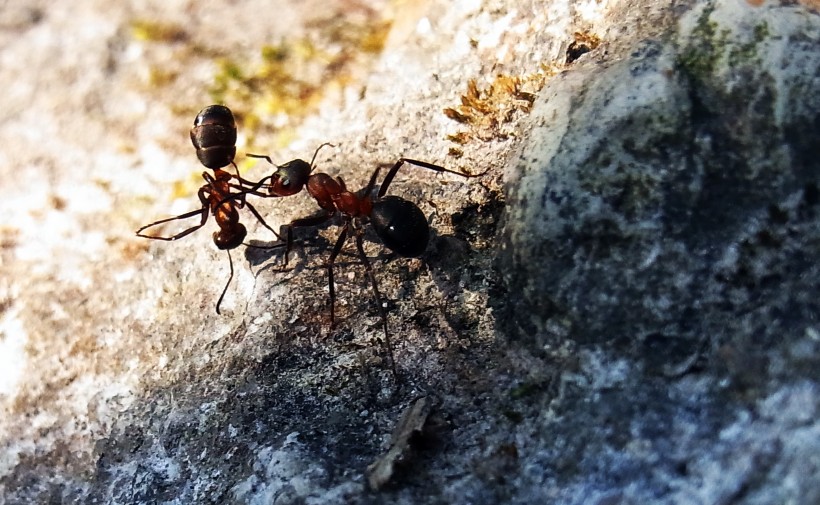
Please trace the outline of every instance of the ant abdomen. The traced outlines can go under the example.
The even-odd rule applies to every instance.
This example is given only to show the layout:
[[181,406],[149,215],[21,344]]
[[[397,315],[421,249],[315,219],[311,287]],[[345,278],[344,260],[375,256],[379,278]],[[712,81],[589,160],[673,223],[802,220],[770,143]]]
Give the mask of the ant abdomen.
[[196,117],[190,133],[191,141],[196,149],[197,157],[204,166],[213,169],[224,167],[232,163],[236,153],[236,147],[237,131],[234,117],[230,109],[221,105],[211,105],[202,109]]
[[429,239],[429,226],[426,218],[420,208],[413,203],[398,196],[389,195],[373,201],[370,219],[375,231],[386,247],[404,257],[417,257],[422,255],[426,249]]
[[237,248],[238,246],[242,244],[247,234],[246,228],[242,223],[237,223],[229,228],[223,228],[213,233],[214,244],[221,250],[229,250]]

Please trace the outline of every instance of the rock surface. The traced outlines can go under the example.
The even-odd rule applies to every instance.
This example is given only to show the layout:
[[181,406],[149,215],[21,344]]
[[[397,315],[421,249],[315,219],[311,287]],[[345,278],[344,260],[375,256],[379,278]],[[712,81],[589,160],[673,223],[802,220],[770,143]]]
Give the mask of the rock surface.
[[[0,264],[0,503],[820,503],[820,341],[817,258],[820,241],[820,96],[820,16],[814,2],[528,2],[496,1],[356,2],[212,3],[150,2],[128,5],[83,0],[68,6],[12,1],[0,14],[3,79],[0,164],[4,185]],[[221,318],[212,309],[229,274],[224,255],[212,244],[213,223],[179,242],[146,241],[133,236],[139,225],[194,209],[201,171],[186,135],[196,111],[221,95],[240,114],[240,152],[265,152],[278,162],[309,157],[320,143],[333,142],[317,156],[317,167],[361,188],[377,165],[408,156],[483,175],[474,180],[404,168],[389,191],[418,203],[436,232],[422,261],[391,257],[375,242],[366,244],[387,306],[398,377],[385,359],[384,334],[365,273],[350,243],[337,264],[337,325],[328,325],[326,258],[339,231],[335,225],[304,235],[287,270],[277,249],[237,250]],[[314,212],[316,203],[303,195],[254,203],[274,227]],[[270,169],[238,155],[247,178],[259,179]],[[270,245],[270,233],[243,214],[253,240]],[[294,94],[254,95],[274,78]],[[240,76],[264,67],[266,77],[242,88]]]

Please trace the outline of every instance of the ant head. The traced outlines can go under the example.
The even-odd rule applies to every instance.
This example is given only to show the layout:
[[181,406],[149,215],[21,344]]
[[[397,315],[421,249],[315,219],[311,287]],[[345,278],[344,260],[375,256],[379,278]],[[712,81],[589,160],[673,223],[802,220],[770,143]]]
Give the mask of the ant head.
[[195,119],[194,124],[190,132],[190,138],[196,150],[198,158],[203,165],[212,169],[224,167],[232,163],[236,152],[235,146],[237,135],[236,123],[230,109],[221,105],[210,105],[201,110]]
[[233,249],[241,245],[247,234],[245,226],[240,223],[236,223],[232,226],[227,228],[221,228],[220,230],[213,233],[213,239],[216,246],[221,250],[228,250]]
[[397,196],[390,195],[374,201],[370,218],[375,231],[386,247],[404,257],[417,257],[422,255],[426,249],[429,239],[429,226],[426,218],[419,207],[413,203]]
[[271,177],[271,182],[269,190],[270,194],[277,196],[289,196],[300,192],[308,181],[312,169],[310,164],[300,159],[296,159],[279,166],[276,171]]

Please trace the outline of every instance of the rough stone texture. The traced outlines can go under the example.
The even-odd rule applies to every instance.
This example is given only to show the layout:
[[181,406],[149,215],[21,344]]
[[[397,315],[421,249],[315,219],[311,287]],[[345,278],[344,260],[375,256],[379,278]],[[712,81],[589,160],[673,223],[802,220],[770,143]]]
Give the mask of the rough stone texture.
[[[598,499],[639,502],[661,498],[672,503],[733,503],[816,502],[818,470],[816,406],[818,367],[818,245],[820,164],[816,142],[820,124],[820,65],[818,16],[798,8],[750,9],[748,5],[720,2],[701,5],[684,14],[671,32],[630,45],[622,44],[551,81],[542,91],[531,115],[532,125],[518,155],[508,164],[506,221],[500,266],[508,285],[523,289],[506,307],[506,334],[548,352],[570,340],[581,353],[592,352],[595,359],[580,367],[596,380],[612,374],[613,360],[626,360],[615,384],[580,405],[555,407],[560,421],[546,424],[553,439],[545,443],[545,467],[566,459],[570,473],[597,473],[604,479]],[[588,489],[582,486],[570,501],[584,502]],[[789,468],[797,450],[803,463]],[[581,397],[599,389],[585,384]],[[809,444],[797,449],[795,439]]]
[[[0,503],[820,503],[818,248],[819,17],[815,3],[702,3],[513,1],[329,2],[154,3],[117,4],[85,0],[67,6],[18,1],[0,10],[1,80],[0,162],[4,184],[0,242]],[[282,270],[280,252],[251,249],[234,253],[236,274],[219,317],[212,311],[229,269],[210,239],[214,224],[176,243],[151,242],[132,235],[144,223],[194,209],[200,167],[186,136],[195,112],[212,101],[207,92],[219,57],[252,58],[263,45],[316,30],[316,20],[328,17],[394,20],[384,51],[356,62],[343,84],[327,90],[319,107],[305,117],[284,149],[263,134],[253,140],[277,161],[309,156],[322,141],[338,145],[319,154],[317,166],[359,188],[375,166],[405,155],[487,175],[471,180],[406,168],[390,191],[419,203],[437,233],[423,260],[392,258],[375,243],[367,244],[387,306],[399,377],[395,378],[385,360],[381,325],[364,272],[354,255],[342,255],[337,276],[339,322],[328,328],[326,275],[321,267],[338,231],[328,225]],[[545,84],[528,114],[526,92],[493,98],[495,108],[478,127],[454,123],[442,110],[457,107],[472,78],[485,90],[497,76],[539,76],[543,65],[560,68],[575,31],[595,35],[603,42]],[[388,451],[394,426],[420,396],[431,399],[423,427],[404,437],[393,477],[378,493],[367,489],[366,468]],[[304,195],[256,204],[273,226],[310,214],[316,204]],[[178,30],[160,44],[136,40],[130,28],[139,20],[156,20]],[[270,236],[247,215],[252,238],[270,244]],[[470,139],[459,146],[445,137],[466,130]],[[262,163],[245,174],[258,179],[269,169]]]

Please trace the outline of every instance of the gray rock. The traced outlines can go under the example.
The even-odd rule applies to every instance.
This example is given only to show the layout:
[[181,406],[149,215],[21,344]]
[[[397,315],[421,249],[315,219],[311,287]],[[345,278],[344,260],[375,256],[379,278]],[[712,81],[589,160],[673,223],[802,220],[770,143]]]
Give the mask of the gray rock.
[[[545,482],[565,482],[554,498],[565,503],[814,503],[820,498],[817,431],[818,329],[818,266],[820,157],[817,142],[820,125],[820,24],[816,15],[799,8],[756,9],[730,2],[704,3],[684,15],[669,33],[637,43],[630,50],[584,64],[547,84],[533,109],[528,137],[506,170],[508,196],[500,268],[511,292],[520,293],[504,304],[503,327],[517,341],[550,354],[570,340],[580,354],[583,381],[574,384],[550,412],[556,419],[541,425],[540,464],[528,460],[533,475],[544,469]],[[523,503],[539,494],[518,495]]]
[[[575,3],[506,0],[401,2],[385,51],[352,70],[349,85],[303,121],[289,150],[268,150],[275,161],[308,156],[322,141],[338,144],[316,158],[322,170],[363,186],[375,165],[404,155],[488,174],[476,181],[410,169],[400,174],[390,191],[420,204],[436,232],[423,260],[386,259],[371,239],[366,242],[387,307],[400,382],[384,359],[382,328],[363,269],[343,253],[337,274],[340,322],[328,329],[324,261],[338,231],[331,225],[314,247],[297,248],[292,271],[279,271],[276,252],[252,251],[234,256],[236,274],[219,318],[212,311],[228,273],[223,252],[214,250],[209,228],[173,243],[149,243],[132,235],[144,223],[196,205],[194,194],[169,189],[201,171],[186,135],[194,112],[204,105],[214,55],[240,55],[292,33],[313,33],[309,21],[334,12],[340,22],[371,17],[383,2],[284,2],[279,13],[264,0],[230,4],[163,1],[161,7],[79,0],[70,7],[43,2],[7,9],[0,36],[4,43],[0,127],[3,225],[0,240],[0,503],[413,503],[671,503],[816,503],[820,501],[818,246],[819,17],[808,0],[791,5],[636,1]],[[484,89],[497,75],[533,76],[544,62],[562,62],[576,31],[599,35],[603,43],[547,82],[528,114],[526,92],[509,104],[499,97],[454,159],[447,135],[469,127],[450,121],[441,110],[456,107],[471,77]],[[310,198],[253,201],[273,226],[316,210]],[[134,21],[155,16],[164,42],[137,42],[129,34]],[[250,236],[268,233],[248,220]],[[181,121],[177,109],[194,110]]]

